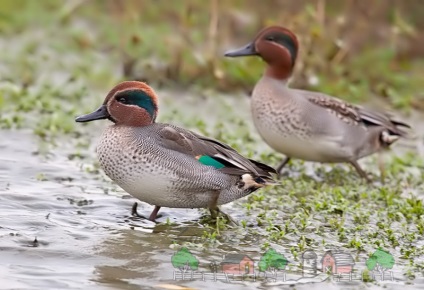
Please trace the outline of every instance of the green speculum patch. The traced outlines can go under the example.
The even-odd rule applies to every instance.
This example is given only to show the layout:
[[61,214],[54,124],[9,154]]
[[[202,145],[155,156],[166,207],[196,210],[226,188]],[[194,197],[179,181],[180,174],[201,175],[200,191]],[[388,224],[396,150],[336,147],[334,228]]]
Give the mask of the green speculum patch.
[[216,169],[220,169],[226,166],[223,164],[211,157],[206,155],[202,155],[204,156],[200,156],[200,158],[198,158],[199,162],[205,165],[212,166],[216,168]]

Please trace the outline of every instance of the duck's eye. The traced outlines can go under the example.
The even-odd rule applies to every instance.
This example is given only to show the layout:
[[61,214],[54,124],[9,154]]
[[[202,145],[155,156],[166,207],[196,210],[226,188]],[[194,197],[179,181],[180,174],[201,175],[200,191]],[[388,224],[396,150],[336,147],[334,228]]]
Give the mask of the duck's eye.
[[121,97],[117,98],[117,101],[121,103],[126,104],[128,103],[127,99],[124,97]]
[[274,41],[276,39],[272,36],[268,36],[267,38],[266,36],[266,40],[270,41]]

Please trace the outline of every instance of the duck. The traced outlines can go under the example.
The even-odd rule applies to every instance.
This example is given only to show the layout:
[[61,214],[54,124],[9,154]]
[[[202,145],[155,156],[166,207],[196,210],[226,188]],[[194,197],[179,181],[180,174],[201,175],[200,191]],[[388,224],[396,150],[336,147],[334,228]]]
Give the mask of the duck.
[[233,148],[222,142],[170,124],[156,122],[158,111],[158,97],[152,88],[145,83],[137,81],[123,81],[110,90],[101,106],[93,112],[76,118],[75,122],[88,122],[105,119],[113,123],[104,130],[96,149],[100,166],[109,177],[130,195],[155,207],[148,219],[155,222],[161,207],[178,208],[208,208],[214,218],[220,212],[218,206],[246,196],[265,186],[277,184],[271,175],[276,173],[275,169],[263,163],[243,157]]
[[295,34],[287,28],[275,25],[267,27],[258,32],[251,42],[240,48],[226,52],[224,57],[235,57],[256,56],[261,58],[266,64],[265,72],[256,84],[251,95],[251,111],[254,125],[262,139],[274,150],[286,156],[276,169],[279,175],[292,158],[315,162],[328,163],[350,163],[361,177],[371,183],[371,180],[359,164],[357,160],[386,149],[400,138],[407,136],[407,128],[411,126],[395,119],[387,113],[371,110],[358,105],[352,104],[338,98],[319,92],[292,88],[288,86],[288,82],[293,72],[298,54],[299,43]]

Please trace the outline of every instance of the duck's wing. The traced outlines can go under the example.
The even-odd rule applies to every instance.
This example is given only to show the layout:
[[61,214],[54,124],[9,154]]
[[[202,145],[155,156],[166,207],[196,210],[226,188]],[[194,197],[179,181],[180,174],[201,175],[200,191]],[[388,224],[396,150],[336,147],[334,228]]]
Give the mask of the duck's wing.
[[407,133],[398,127],[405,127],[410,128],[410,126],[406,123],[394,120],[389,114],[370,110],[358,105],[354,105],[339,99],[321,93],[298,90],[308,101],[326,109],[331,113],[336,115],[338,118],[347,123],[355,125],[374,126],[380,126],[386,128],[390,134],[401,136],[405,136]]
[[231,147],[226,144],[211,138],[205,137],[190,131],[172,125],[164,124],[160,124],[161,128],[157,132],[162,146],[169,149],[176,151],[195,158],[201,163],[205,165],[213,166],[220,171],[232,175],[238,175],[248,173],[261,177],[266,177],[271,178],[271,173],[276,173],[276,170],[260,162],[251,160],[244,157]]

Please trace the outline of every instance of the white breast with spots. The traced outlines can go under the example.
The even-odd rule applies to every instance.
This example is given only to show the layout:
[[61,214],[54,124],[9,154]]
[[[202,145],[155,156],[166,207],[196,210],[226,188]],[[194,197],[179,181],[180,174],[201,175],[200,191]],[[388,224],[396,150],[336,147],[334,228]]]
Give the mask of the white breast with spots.
[[128,142],[121,130],[119,135],[117,130],[109,127],[104,133],[102,138],[97,148],[97,152],[100,165],[107,175],[128,193],[144,202],[155,205],[161,205],[169,196],[169,189],[171,186],[170,172],[156,162],[151,154],[146,154],[138,150],[136,146],[131,146]]

